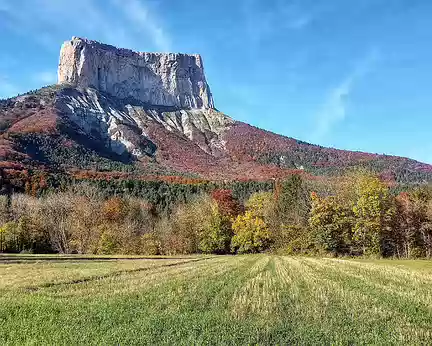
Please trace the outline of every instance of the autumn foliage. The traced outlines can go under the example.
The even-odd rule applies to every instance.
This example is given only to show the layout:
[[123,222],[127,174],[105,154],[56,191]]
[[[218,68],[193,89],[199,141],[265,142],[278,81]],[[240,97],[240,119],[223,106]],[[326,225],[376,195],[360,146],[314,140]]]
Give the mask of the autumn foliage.
[[[323,254],[335,256],[394,256],[403,258],[432,257],[432,188],[427,186],[420,187],[398,194],[393,194],[391,185],[372,174],[360,174],[348,176],[337,184],[330,181],[309,181],[296,174],[271,185],[262,184],[236,183],[229,189],[210,183],[186,185],[151,181],[105,180],[69,181],[55,189],[56,178],[44,171],[30,172],[20,166],[3,163],[1,174],[3,194],[0,198],[1,250],[16,252],[24,251],[69,253],[124,254],[254,253],[268,251],[295,254]],[[26,194],[15,193],[8,187],[23,183],[20,190]]]
[[239,202],[233,198],[232,191],[227,189],[216,189],[211,192],[211,196],[213,200],[217,203],[220,213],[225,216],[229,217],[233,217],[241,213],[243,208]]

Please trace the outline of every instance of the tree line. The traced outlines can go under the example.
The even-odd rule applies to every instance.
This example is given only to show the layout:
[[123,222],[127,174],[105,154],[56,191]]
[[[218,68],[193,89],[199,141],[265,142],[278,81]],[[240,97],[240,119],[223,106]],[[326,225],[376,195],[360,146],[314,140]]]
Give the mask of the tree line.
[[[362,173],[347,176],[335,185],[327,188],[293,175],[286,180],[269,183],[244,184],[238,183],[221,187],[216,184],[197,187],[169,187],[163,183],[153,185],[148,182],[99,184],[85,182],[75,183],[64,189],[37,195],[14,193],[0,197],[0,252],[13,252],[104,254],[139,254],[146,255],[208,253],[219,254],[237,254],[270,251],[287,254],[346,256],[376,256],[405,258],[432,257],[432,186],[420,186],[410,191],[393,195],[390,188],[375,175]],[[164,196],[163,203],[158,199],[157,195]]]

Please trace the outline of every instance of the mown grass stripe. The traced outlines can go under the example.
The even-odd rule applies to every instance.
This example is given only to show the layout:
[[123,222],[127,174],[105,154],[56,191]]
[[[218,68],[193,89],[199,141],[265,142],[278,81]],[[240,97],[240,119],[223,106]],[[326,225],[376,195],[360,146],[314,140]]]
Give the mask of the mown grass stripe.
[[161,265],[157,266],[147,267],[116,271],[103,275],[99,275],[91,276],[73,280],[58,282],[49,282],[41,284],[41,285],[25,287],[25,291],[37,291],[46,288],[54,287],[59,286],[64,286],[80,284],[89,282],[102,280],[119,276],[129,274],[148,271],[158,269],[165,268],[203,261],[210,259],[210,258],[202,258],[171,263]]
[[[0,295],[0,345],[51,344],[85,345],[90,344],[126,344],[135,345],[150,344],[179,345],[202,344],[296,344],[309,345],[324,344],[345,345],[362,344],[415,345],[428,344],[431,339],[432,313],[429,306],[431,294],[427,288],[431,268],[410,271],[406,266],[394,275],[398,268],[379,261],[368,264],[342,260],[290,257],[266,255],[247,256],[217,256],[205,259],[176,262],[168,266],[133,263],[119,270],[117,266],[109,266],[107,275],[93,275],[95,279],[68,284],[69,279],[61,284],[44,287],[34,292],[21,290],[19,285]],[[46,266],[54,276],[69,266]],[[83,264],[87,273],[100,272],[102,267]],[[28,271],[25,266],[17,265],[18,270]],[[0,274],[7,269],[0,267]],[[46,267],[38,268],[40,273]]]

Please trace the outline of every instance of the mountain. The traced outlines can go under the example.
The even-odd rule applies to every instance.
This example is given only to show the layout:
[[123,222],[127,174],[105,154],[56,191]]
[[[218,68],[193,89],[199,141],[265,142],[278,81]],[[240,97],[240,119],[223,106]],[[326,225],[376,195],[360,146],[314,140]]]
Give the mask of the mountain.
[[123,177],[142,179],[160,179],[178,177],[211,180],[266,180],[283,177],[296,172],[312,179],[317,176],[337,176],[353,168],[362,167],[380,174],[388,180],[399,183],[423,183],[432,181],[432,166],[406,158],[341,150],[314,145],[266,131],[235,120],[217,110],[205,74],[201,56],[184,54],[142,53],[121,49],[94,41],[74,37],[62,45],[58,73],[58,84],[27,93],[10,99],[0,101],[0,166],[2,174],[43,171],[56,172],[94,177],[107,173]]

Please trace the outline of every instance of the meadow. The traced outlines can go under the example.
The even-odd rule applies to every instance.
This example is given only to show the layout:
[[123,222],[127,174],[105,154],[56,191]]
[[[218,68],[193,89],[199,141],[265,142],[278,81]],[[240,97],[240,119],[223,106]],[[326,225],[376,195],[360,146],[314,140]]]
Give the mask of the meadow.
[[62,256],[0,256],[0,345],[51,345],[86,345],[93,344],[114,345],[173,344],[180,345],[203,344],[331,344],[350,345],[355,344],[416,345],[432,343],[432,262],[420,260],[360,260],[279,256],[262,254],[239,256],[192,256],[141,258],[116,258],[105,256],[88,257]]

